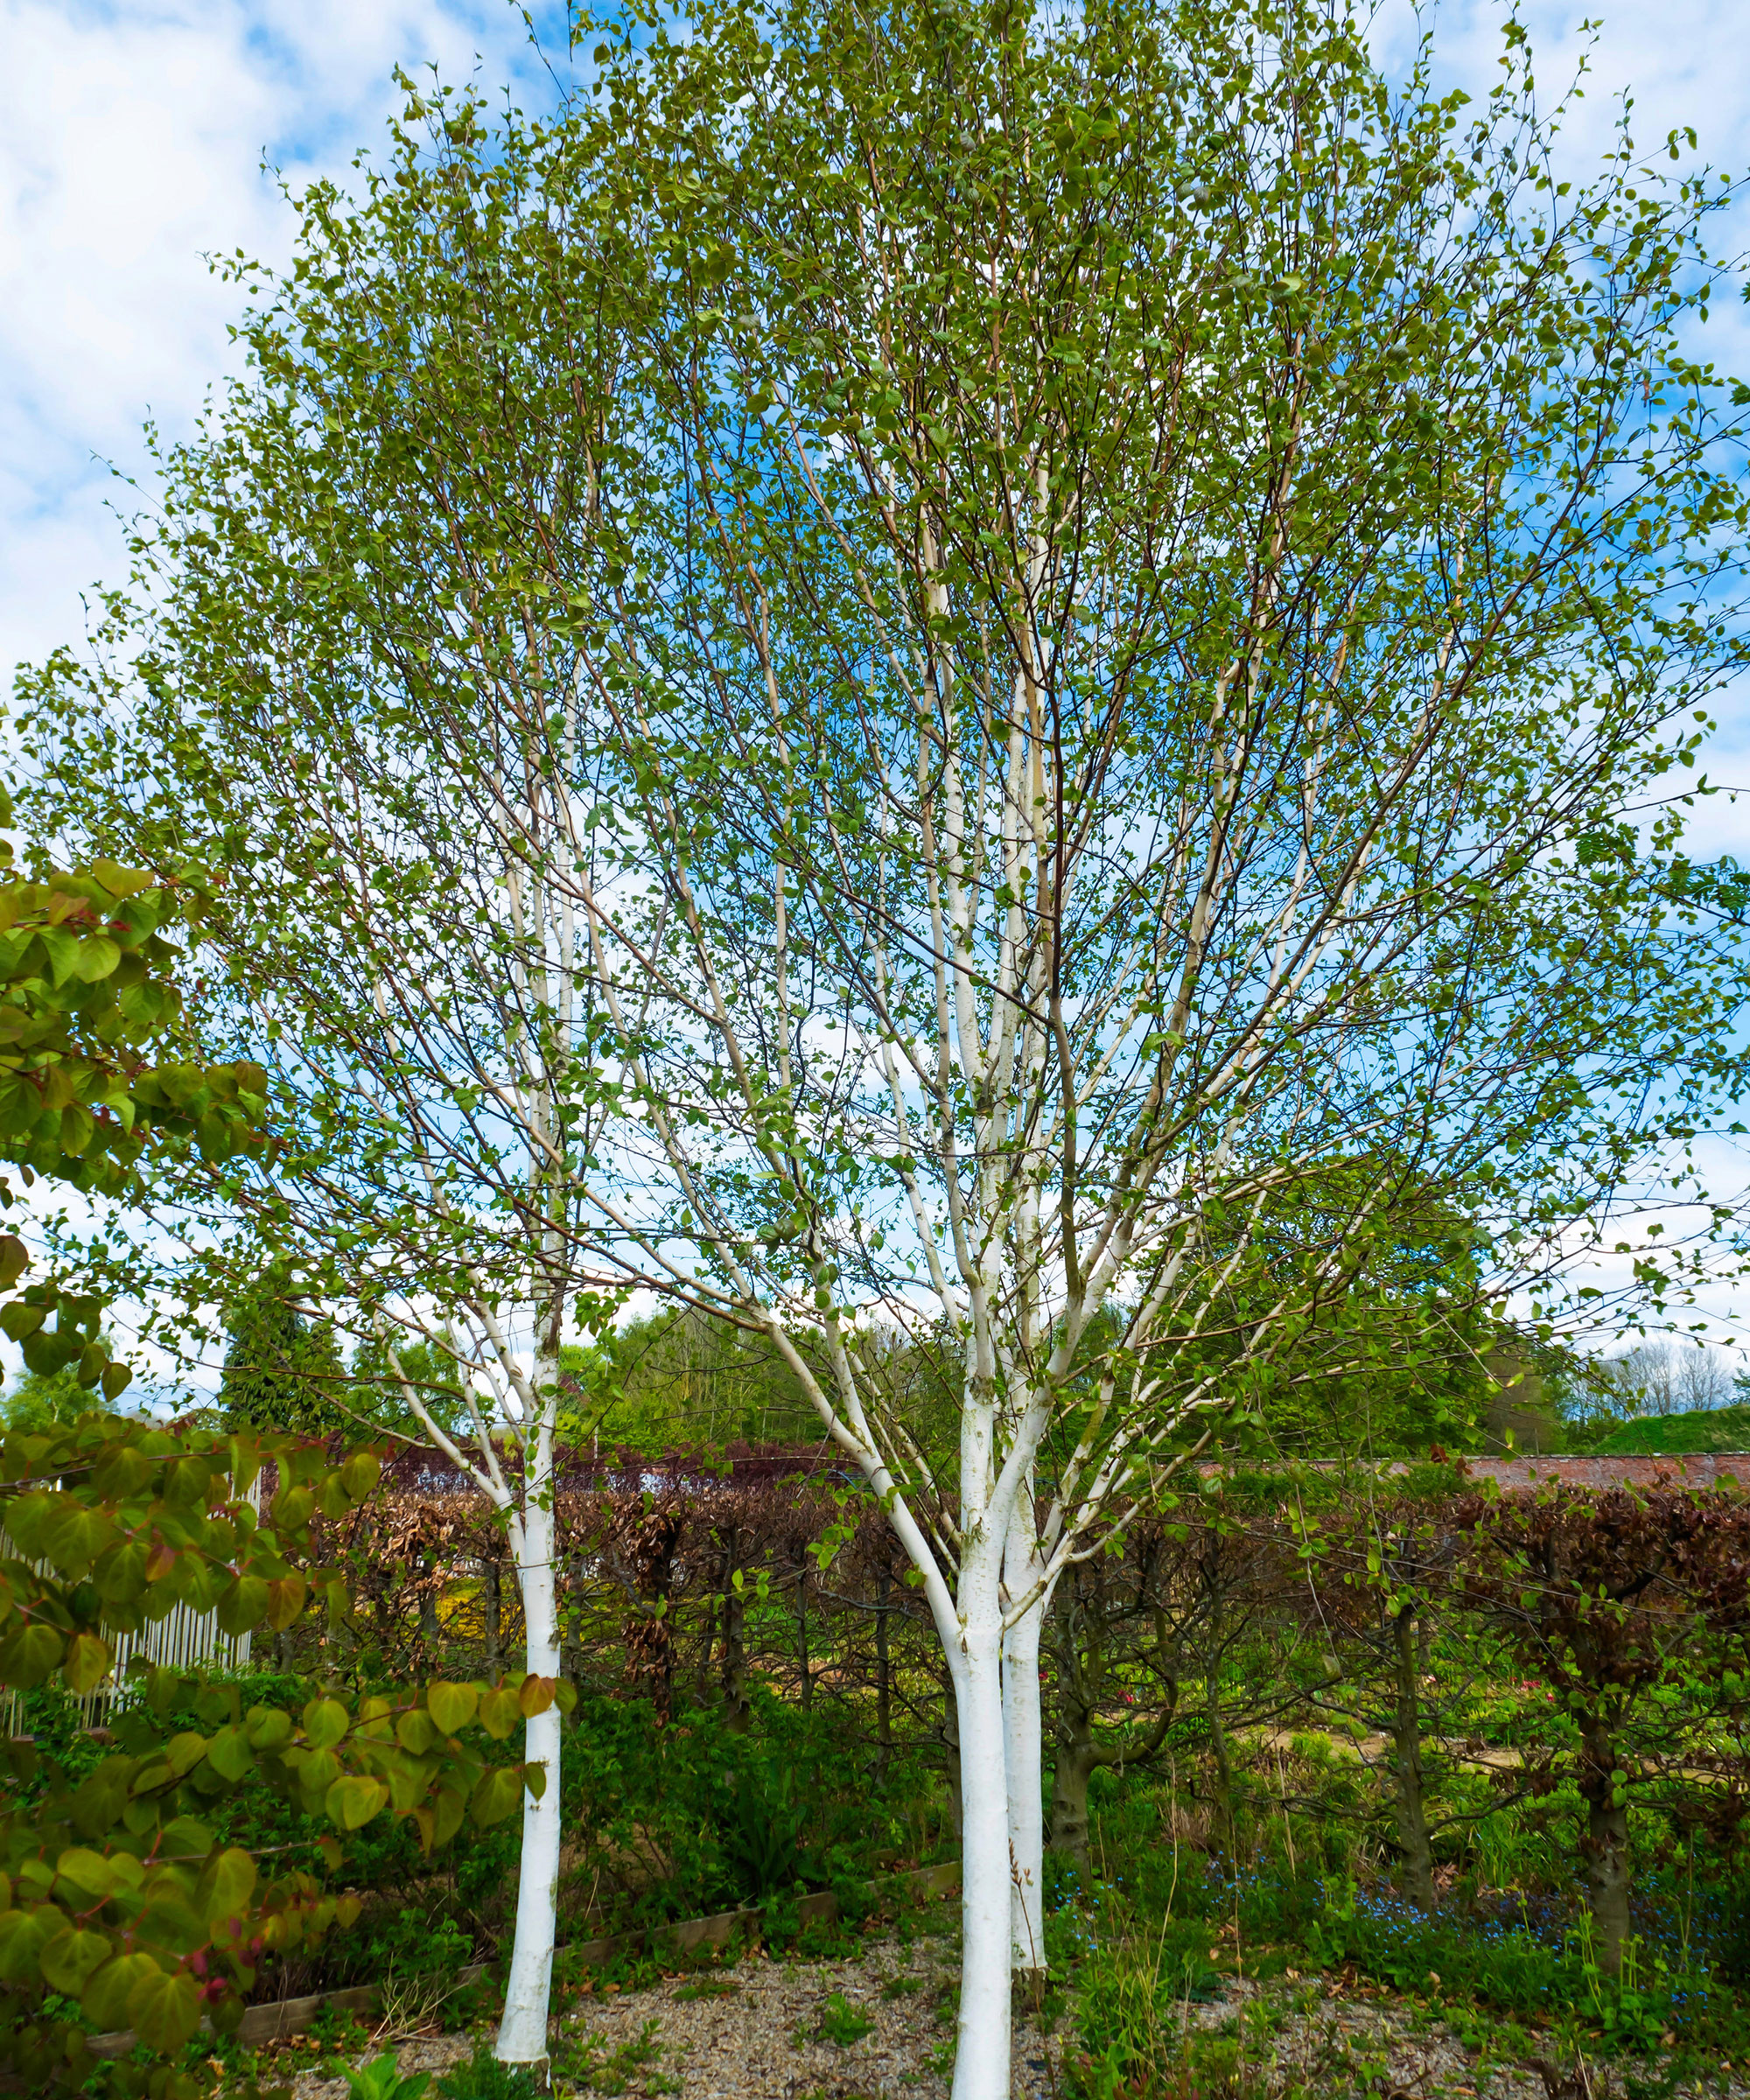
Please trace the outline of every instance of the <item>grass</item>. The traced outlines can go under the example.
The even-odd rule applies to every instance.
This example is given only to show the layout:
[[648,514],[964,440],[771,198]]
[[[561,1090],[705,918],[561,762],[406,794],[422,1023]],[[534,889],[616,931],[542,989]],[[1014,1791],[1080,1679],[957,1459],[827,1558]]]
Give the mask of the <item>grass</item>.
[[663,2049],[656,2039],[659,2023],[652,2019],[644,2022],[636,2039],[611,2048],[599,2038],[589,2033],[569,2039],[555,2054],[552,2065],[554,2093],[563,2096],[567,2093],[654,2096],[681,2091],[680,2082],[659,2068]]
[[1623,1424],[1592,1448],[1600,1456],[1723,1452],[1750,1452],[1750,1406],[1736,1405],[1667,1416],[1642,1418]]
[[850,2047],[872,2031],[875,2023],[861,2008],[850,2003],[841,1992],[834,1992],[827,1996],[814,2032],[816,2038],[843,2048]]
[[742,1986],[732,1978],[719,1974],[712,1974],[700,1977],[678,1987],[670,1995],[675,2003],[686,2003],[716,1998],[739,1994]]

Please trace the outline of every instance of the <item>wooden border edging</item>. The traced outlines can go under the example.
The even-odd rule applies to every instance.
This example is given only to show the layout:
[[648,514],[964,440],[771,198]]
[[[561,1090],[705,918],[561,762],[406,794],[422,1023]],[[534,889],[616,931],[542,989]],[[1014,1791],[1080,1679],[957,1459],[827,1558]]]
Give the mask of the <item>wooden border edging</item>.
[[[640,1928],[592,1941],[572,1943],[564,1950],[588,1966],[598,1966],[622,1953],[637,1951],[654,1940],[686,1953],[705,1945],[724,1946],[738,1928],[759,1925],[763,1914],[758,1908],[744,1908],[659,1927]],[[887,1890],[919,1901],[948,1894],[960,1883],[960,1862],[955,1861],[878,1880],[867,1885],[872,1895]],[[838,1898],[829,1890],[801,1897],[795,1907],[803,1922],[830,1921],[838,1916]]]
[[[759,1925],[762,1911],[745,1908],[657,1927],[640,1928],[555,1950],[590,1967],[599,1966],[620,1954],[638,1951],[654,1941],[681,1952],[727,1944],[738,1929]],[[260,2003],[246,2007],[234,2039],[250,2048],[308,2030],[323,2012],[368,2013],[375,2010],[380,1985],[372,1984],[299,1998]],[[872,1895],[892,1891],[920,1902],[950,1893],[960,1882],[959,1861],[881,1878],[865,1886]],[[836,1920],[839,1908],[837,1897],[829,1890],[802,1897],[795,1906],[801,1919],[808,1922]],[[93,2054],[105,2059],[125,2056],[136,2044],[133,2032],[124,2031],[90,2037],[88,2044]],[[454,1972],[453,1986],[459,1991],[487,1977],[491,1964],[476,1963]]]

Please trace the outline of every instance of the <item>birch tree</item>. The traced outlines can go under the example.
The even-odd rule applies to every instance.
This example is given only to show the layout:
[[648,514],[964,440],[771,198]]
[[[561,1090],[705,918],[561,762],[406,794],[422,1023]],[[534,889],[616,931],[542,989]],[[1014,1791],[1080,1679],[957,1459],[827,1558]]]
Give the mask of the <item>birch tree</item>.
[[[165,500],[94,649],[28,682],[44,808],[64,830],[147,861],[229,863],[208,1018],[275,1044],[284,1150],[182,1187],[193,1285],[239,1228],[294,1253],[330,1312],[442,1350],[478,1411],[454,1453],[509,1523],[536,1655],[553,1614],[547,1531],[558,1337],[634,1287],[735,1325],[775,1351],[887,1513],[948,1656],[963,1775],[963,1949],[956,2100],[1007,2100],[1011,1971],[1041,1966],[1039,1638],[1054,1592],[1259,1385],[1332,1373],[1331,1314],[1382,1245],[1434,1205],[1481,1222],[1475,1298],[1525,1288],[1543,1305],[1656,1168],[1666,1189],[1734,1084],[1736,874],[1684,859],[1680,830],[1707,705],[1742,651],[1734,396],[1689,349],[1709,296],[1705,220],[1732,192],[1680,158],[1667,178],[1624,137],[1592,185],[1557,184],[1517,27],[1487,104],[1384,80],[1336,8],[857,9],[827,5],[700,10],[685,41],[584,25],[595,84],[548,127],[435,96],[413,107],[388,175],[305,200],[301,259],[246,325],[255,368],[165,467]],[[531,1802],[503,2056],[542,2052],[556,1830]],[[866,1337],[875,1322],[955,1337],[958,1451],[937,1464]]]
[[[248,318],[248,375],[218,404],[199,441],[164,457],[161,509],[138,529],[135,600],[113,597],[90,663],[58,660],[35,682],[38,733],[63,738],[38,808],[62,829],[137,837],[162,867],[194,857],[220,879],[203,1004],[222,1035],[260,1030],[283,1126],[265,1171],[169,1176],[149,1235],[117,1273],[136,1294],[156,1270],[158,1338],[198,1352],[203,1310],[238,1302],[269,1263],[290,1311],[352,1334],[402,1421],[409,1414],[496,1512],[517,1574],[532,1677],[561,1676],[553,1486],[560,1341],[611,1312],[579,1249],[580,1181],[562,1163],[592,1132],[591,1005],[571,894],[550,880],[577,850],[566,783],[550,752],[574,753],[577,683],[563,579],[594,502],[584,422],[613,394],[614,334],[569,282],[568,214],[551,134],[516,124],[490,142],[472,100],[411,100],[388,170],[360,165],[361,200],[317,184],[302,198],[298,262]],[[560,1849],[561,1704],[529,1699],[524,1756],[547,1782],[523,1794],[521,1873],[499,2054],[518,2063],[545,2059]]]

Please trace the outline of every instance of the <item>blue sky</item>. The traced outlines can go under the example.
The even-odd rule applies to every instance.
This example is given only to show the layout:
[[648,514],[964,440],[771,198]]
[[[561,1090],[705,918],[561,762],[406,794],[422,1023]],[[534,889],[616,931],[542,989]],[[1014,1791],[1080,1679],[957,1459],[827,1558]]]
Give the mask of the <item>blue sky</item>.
[[[209,276],[205,256],[242,250],[273,262],[286,256],[291,220],[262,157],[295,184],[343,170],[355,148],[374,144],[398,99],[390,72],[436,61],[448,77],[516,83],[535,100],[544,91],[519,9],[491,0],[0,0],[0,658],[9,667],[78,634],[80,590],[120,570],[120,532],[104,506],[120,495],[102,461],[137,468],[142,421],[150,414],[171,436],[187,430],[206,388],[230,361],[225,331],[239,294]],[[1577,169],[1595,159],[1608,140],[1616,91],[1634,84],[1638,137],[1649,144],[1674,125],[1693,124],[1717,164],[1750,168],[1750,67],[1742,64],[1744,0],[1624,0],[1604,21],[1592,84],[1568,133]],[[1436,17],[1442,71],[1472,87],[1488,81],[1499,50],[1500,5],[1452,0]],[[1539,84],[1553,92],[1571,77],[1587,10],[1553,0],[1529,0],[1522,10],[1540,55]],[[1743,309],[1721,302],[1708,352],[1750,370],[1750,332]],[[1376,42],[1394,60],[1408,54],[1413,15],[1404,0],[1389,0],[1376,18]]]
[[[356,147],[374,144],[397,97],[390,70],[437,62],[446,75],[544,92],[519,9],[490,0],[0,0],[0,657],[8,666],[77,634],[80,589],[120,570],[119,532],[104,507],[117,493],[101,461],[136,468],[142,421],[150,414],[172,436],[187,430],[206,388],[229,362],[225,332],[238,292],[209,276],[205,256],[242,250],[274,262],[286,255],[291,220],[262,157],[296,183],[342,171]],[[1718,164],[1750,167],[1750,66],[1743,65],[1743,0],[1625,0],[1603,23],[1592,85],[1568,134],[1577,167],[1594,158],[1608,140],[1616,90],[1634,84],[1638,136],[1649,144],[1674,125],[1693,124]],[[1442,70],[1473,87],[1488,80],[1499,49],[1500,6],[1454,0],[1436,17]],[[1522,10],[1540,55],[1539,82],[1553,92],[1572,75],[1585,7],[1531,0]],[[1711,354],[1750,369],[1750,329],[1729,301],[1709,332]],[[1410,48],[1411,9],[1393,0],[1377,17],[1377,42],[1394,59]]]
[[[81,591],[122,574],[121,528],[105,506],[131,500],[105,465],[139,469],[141,424],[150,416],[172,438],[189,430],[205,391],[232,363],[226,332],[239,292],[210,276],[205,257],[242,250],[272,263],[286,259],[292,221],[263,157],[297,186],[317,174],[340,174],[356,148],[374,144],[399,98],[391,71],[437,63],[446,78],[515,85],[530,102],[550,94],[519,9],[483,0],[0,0],[0,657],[7,668],[79,636]],[[1750,66],[1743,63],[1746,0],[1620,0],[1604,14],[1587,92],[1567,128],[1571,172],[1584,173],[1609,144],[1621,89],[1633,88],[1636,143],[1651,147],[1671,128],[1693,125],[1716,165],[1750,168]],[[1475,90],[1493,76],[1504,10],[1480,0],[1452,0],[1433,16],[1440,74]],[[1554,0],[1528,0],[1519,11],[1539,55],[1538,84],[1553,97],[1572,78],[1588,10]],[[1749,805],[1719,800],[1698,815],[1696,849],[1750,856]],[[1724,299],[1699,350],[1723,365],[1750,373],[1750,311]],[[1750,701],[1734,700],[1710,770],[1724,781],[1750,785]],[[1402,64],[1413,45],[1414,14],[1404,0],[1390,0],[1375,19],[1381,54]],[[1719,1154],[1720,1192],[1746,1180],[1744,1163]],[[1718,1293],[1711,1308],[1732,1327],[1730,1293]],[[1736,228],[1736,244],[1750,250],[1749,214]]]

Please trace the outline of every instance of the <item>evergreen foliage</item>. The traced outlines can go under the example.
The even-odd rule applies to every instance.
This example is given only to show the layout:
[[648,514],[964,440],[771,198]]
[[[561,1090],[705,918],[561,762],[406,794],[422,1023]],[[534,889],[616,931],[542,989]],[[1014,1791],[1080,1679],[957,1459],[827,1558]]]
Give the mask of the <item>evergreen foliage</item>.
[[331,1327],[304,1314],[290,1295],[284,1272],[269,1272],[233,1312],[219,1397],[220,1409],[226,1425],[324,1437],[355,1426],[344,1402],[345,1376]]

